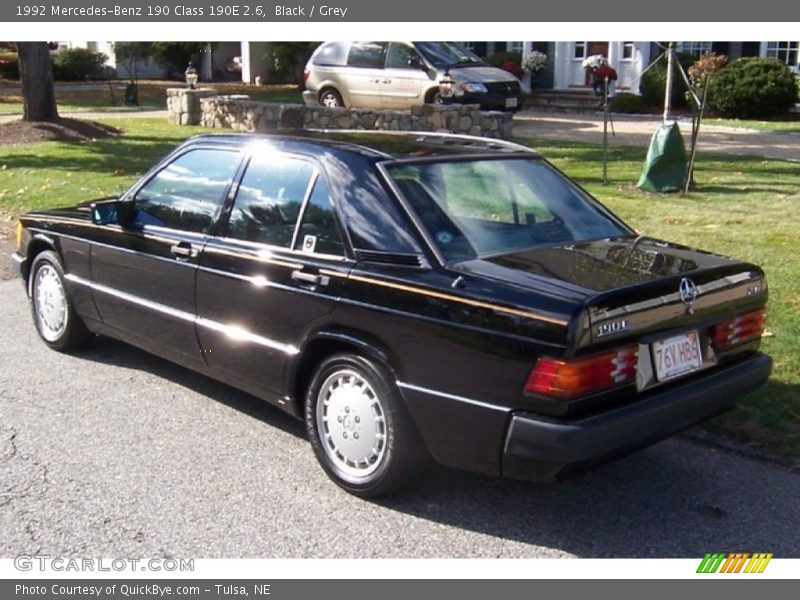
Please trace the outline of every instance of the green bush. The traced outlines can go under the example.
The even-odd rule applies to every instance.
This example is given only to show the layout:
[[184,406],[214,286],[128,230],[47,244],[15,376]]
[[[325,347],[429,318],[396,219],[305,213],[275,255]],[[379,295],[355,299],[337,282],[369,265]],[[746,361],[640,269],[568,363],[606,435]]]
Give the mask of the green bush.
[[[653,107],[663,107],[664,103],[666,84],[667,60],[664,56],[641,77],[640,90],[645,105]],[[672,107],[687,107],[686,93],[688,89],[683,78],[678,71],[676,66],[673,75]],[[698,58],[691,54],[679,53],[676,58],[686,71]]]
[[19,80],[19,67],[18,58],[16,52],[0,52],[0,78],[4,79],[15,80]]
[[487,58],[487,62],[493,66],[500,68],[505,64],[511,62],[521,66],[522,59],[522,55],[520,52],[512,51],[506,51],[504,52],[500,52],[493,54]]
[[733,118],[759,118],[784,116],[797,100],[798,89],[795,77],[787,65],[775,59],[769,58],[740,58],[721,70],[712,77],[709,88],[709,106],[711,110],[723,116]]
[[55,80],[63,80],[72,81],[103,78],[105,74],[105,65],[107,58],[105,54],[98,52],[94,52],[86,48],[74,48],[61,50],[53,54],[53,72]]
[[641,96],[631,93],[621,92],[609,99],[609,110],[613,112],[619,113],[640,114],[648,112],[644,101]]

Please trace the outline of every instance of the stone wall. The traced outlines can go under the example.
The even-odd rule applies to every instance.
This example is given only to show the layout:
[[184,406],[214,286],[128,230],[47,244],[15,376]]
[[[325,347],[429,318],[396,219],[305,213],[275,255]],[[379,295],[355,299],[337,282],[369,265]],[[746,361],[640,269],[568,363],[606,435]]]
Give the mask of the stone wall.
[[436,131],[506,139],[512,136],[513,113],[498,111],[481,111],[478,105],[432,105],[416,106],[408,110],[382,110],[310,107],[299,104],[283,104],[252,101],[247,95],[217,96],[207,90],[194,90],[171,88],[168,92],[169,122],[180,124],[197,124],[210,128],[227,128],[244,132],[265,132],[283,129],[346,129],[400,131]]
[[169,88],[166,90],[167,96],[167,106],[169,122],[177,125],[196,125],[200,124],[202,115],[201,108],[201,99],[215,96],[216,92],[212,89],[206,88],[193,89],[183,88]]

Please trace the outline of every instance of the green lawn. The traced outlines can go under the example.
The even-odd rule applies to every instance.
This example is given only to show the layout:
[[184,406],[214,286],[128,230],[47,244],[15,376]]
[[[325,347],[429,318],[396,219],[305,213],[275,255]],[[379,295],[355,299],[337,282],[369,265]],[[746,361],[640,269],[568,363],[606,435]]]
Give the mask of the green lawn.
[[[113,101],[108,85],[91,86],[84,90],[60,90],[57,83],[56,92],[59,112],[63,114],[88,111],[99,112],[126,110],[132,111],[162,109],[166,108],[166,85],[161,82],[140,82],[138,95],[140,107],[125,107],[123,102],[125,82],[116,81],[112,84],[114,95]],[[253,100],[288,103],[302,103],[302,97],[296,86],[285,85],[254,86],[235,83],[216,83],[207,85],[222,94],[249,94]],[[18,93],[0,93],[0,114],[22,114],[22,96]]]
[[[610,150],[609,186],[601,184],[601,149],[592,145],[534,140],[530,144],[581,183],[641,233],[738,257],[762,265],[768,273],[770,294],[768,332],[763,348],[775,359],[774,373],[768,385],[742,402],[735,410],[713,421],[712,427],[747,443],[791,455],[800,465],[800,274],[800,169],[796,163],[751,157],[700,154],[696,174],[698,189],[689,196],[646,194],[633,187],[642,169],[646,148],[615,147]],[[20,146],[0,146],[0,212],[13,216],[30,209],[61,205],[121,192],[142,172],[183,138],[206,129],[169,126],[164,119],[110,119],[106,122],[126,131],[122,138],[84,142],[52,142]]]

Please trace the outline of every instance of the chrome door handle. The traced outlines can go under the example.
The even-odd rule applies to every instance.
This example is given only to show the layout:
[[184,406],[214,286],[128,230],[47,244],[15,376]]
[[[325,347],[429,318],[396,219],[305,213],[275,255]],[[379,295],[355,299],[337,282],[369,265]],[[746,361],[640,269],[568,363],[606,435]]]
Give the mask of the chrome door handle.
[[184,259],[195,258],[198,254],[198,250],[190,244],[183,242],[170,246],[170,251],[172,255],[179,259]]
[[299,270],[296,270],[291,273],[292,280],[302,283],[309,284],[316,286],[324,286],[328,285],[330,280],[329,277],[318,274],[306,273]]

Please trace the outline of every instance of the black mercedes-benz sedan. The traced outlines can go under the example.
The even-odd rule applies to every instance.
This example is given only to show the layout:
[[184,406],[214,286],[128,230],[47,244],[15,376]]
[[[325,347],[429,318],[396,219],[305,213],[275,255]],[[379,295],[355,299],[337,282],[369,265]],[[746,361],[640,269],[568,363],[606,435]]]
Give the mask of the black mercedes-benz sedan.
[[765,273],[755,265],[639,235],[534,151],[508,142],[426,133],[307,132],[296,135],[203,135],[184,142],[118,198],[93,200],[75,207],[29,213],[21,218],[14,258],[26,287],[37,331],[46,345],[61,351],[75,350],[97,334],[117,338],[247,391],[304,420],[313,450],[326,473],[341,487],[362,497],[386,493],[407,482],[428,456],[442,465],[506,477],[553,480],[654,442],[725,410],[768,378],[772,359],[759,352],[767,295]]

